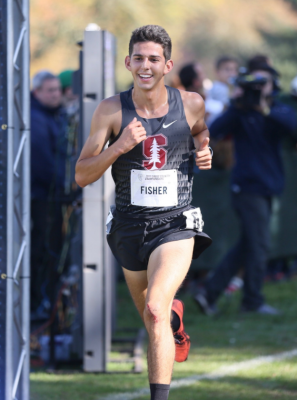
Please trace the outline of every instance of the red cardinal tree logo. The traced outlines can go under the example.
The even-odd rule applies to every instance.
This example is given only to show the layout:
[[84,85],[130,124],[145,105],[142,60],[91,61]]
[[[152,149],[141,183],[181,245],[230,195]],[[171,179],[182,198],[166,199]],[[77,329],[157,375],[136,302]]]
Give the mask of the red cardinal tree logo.
[[143,153],[147,160],[143,160],[143,167],[149,170],[157,170],[162,168],[167,162],[167,150],[164,149],[163,146],[167,146],[167,137],[161,134],[159,134],[147,138],[143,143]]

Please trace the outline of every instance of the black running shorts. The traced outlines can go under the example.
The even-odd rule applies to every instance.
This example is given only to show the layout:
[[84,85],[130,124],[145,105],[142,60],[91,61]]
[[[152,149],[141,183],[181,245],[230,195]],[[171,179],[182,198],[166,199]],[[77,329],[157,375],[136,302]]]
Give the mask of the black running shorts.
[[196,209],[192,206],[188,206],[183,208],[176,210],[159,214],[145,216],[136,214],[121,213],[115,209],[112,213],[112,219],[107,225],[107,241],[115,257],[121,266],[128,270],[135,271],[141,271],[147,269],[149,258],[152,252],[159,246],[165,243],[195,237],[195,243],[193,253],[193,258],[197,258],[213,241],[209,236],[202,232],[203,221],[199,217],[200,209]]

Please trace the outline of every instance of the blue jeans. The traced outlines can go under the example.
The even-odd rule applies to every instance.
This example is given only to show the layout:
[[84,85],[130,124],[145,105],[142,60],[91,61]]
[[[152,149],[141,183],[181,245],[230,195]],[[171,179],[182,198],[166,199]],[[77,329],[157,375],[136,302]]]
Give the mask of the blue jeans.
[[271,212],[271,198],[251,193],[233,193],[232,198],[233,206],[238,215],[241,226],[241,235],[237,244],[228,253],[206,282],[205,287],[208,299],[211,304],[215,303],[220,295],[228,285],[233,276],[242,268],[244,269],[244,282],[242,303],[242,307],[247,310],[254,310],[263,304],[264,300],[262,293],[262,287],[266,266],[270,240],[269,227]]

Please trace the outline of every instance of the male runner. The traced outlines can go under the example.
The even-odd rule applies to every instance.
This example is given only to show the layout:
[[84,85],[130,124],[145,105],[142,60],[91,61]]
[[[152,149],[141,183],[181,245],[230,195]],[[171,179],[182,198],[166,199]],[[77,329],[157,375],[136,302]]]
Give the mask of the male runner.
[[[193,174],[193,157],[196,152],[196,163],[200,169],[211,169],[211,156],[209,148],[209,133],[204,121],[204,103],[199,94],[181,91],[164,86],[164,76],[172,70],[171,49],[171,39],[163,28],[152,24],[135,30],[132,34],[129,46],[129,55],[125,60],[126,67],[132,74],[135,83],[132,89],[102,101],[93,115],[90,135],[85,144],[76,166],[76,182],[83,187],[99,179],[110,166],[116,186],[116,207],[109,215],[107,226],[107,240],[117,260],[121,263],[132,298],[143,320],[149,335],[148,360],[149,377],[152,400],[164,400],[168,398],[174,359],[179,362],[187,360],[190,342],[182,321],[183,305],[179,300],[173,300],[188,271],[192,257],[196,257],[211,244],[211,239],[202,232],[203,223],[200,210],[190,206]],[[110,147],[102,151],[108,140]]]

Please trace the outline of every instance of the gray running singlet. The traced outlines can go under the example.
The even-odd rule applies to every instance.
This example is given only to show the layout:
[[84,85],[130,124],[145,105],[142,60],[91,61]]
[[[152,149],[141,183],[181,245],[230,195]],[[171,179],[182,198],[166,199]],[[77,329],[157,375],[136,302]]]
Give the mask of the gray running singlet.
[[[136,117],[143,125],[147,133],[147,139],[136,146],[128,152],[120,156],[112,165],[112,174],[116,187],[116,207],[118,211],[128,213],[157,213],[174,210],[189,205],[192,200],[193,166],[194,156],[192,151],[195,147],[189,126],[186,119],[183,104],[179,90],[166,86],[168,94],[169,112],[162,118],[146,119],[139,116],[136,112],[132,97],[132,88],[127,91],[120,93],[122,108],[122,123],[120,132],[108,145],[112,145],[120,136],[127,125]],[[174,189],[176,184],[176,200],[174,204],[166,199],[175,198],[170,191]],[[141,196],[146,196],[149,205],[142,205]],[[176,183],[169,183],[177,173]],[[131,194],[131,181],[132,183],[132,192],[139,191],[136,195]],[[156,205],[151,205],[156,198]],[[167,176],[168,180],[168,189],[166,184]]]

